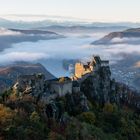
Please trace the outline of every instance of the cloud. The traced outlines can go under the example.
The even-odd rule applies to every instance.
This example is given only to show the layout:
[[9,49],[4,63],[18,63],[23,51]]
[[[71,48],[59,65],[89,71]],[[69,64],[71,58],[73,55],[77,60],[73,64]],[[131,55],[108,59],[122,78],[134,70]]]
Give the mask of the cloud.
[[[59,60],[68,59],[78,59],[85,58],[92,55],[100,55],[102,59],[107,59],[111,61],[111,63],[112,63],[116,62],[124,58],[119,54],[125,53],[129,54],[134,52],[140,53],[140,45],[121,44],[109,45],[88,45],[93,41],[97,39],[93,37],[94,36],[82,38],[73,36],[70,37],[52,40],[41,40],[37,42],[25,42],[13,44],[11,48],[8,48],[4,50],[4,51],[0,53],[0,64],[11,63],[18,61],[34,62],[32,61],[34,61],[42,63],[46,63],[46,60],[51,59]],[[103,35],[101,34],[97,34],[101,36]]]
[[85,48],[84,46],[91,43],[93,39],[92,37],[87,38],[71,37],[67,37],[69,38],[64,38],[52,40],[41,40],[37,42],[27,42],[17,43],[13,44],[10,48],[5,49],[4,51],[0,52],[0,64],[10,63],[18,61],[26,61],[30,62],[34,61],[41,62],[45,59],[56,59],[60,60],[67,59],[75,59],[82,58],[89,55],[89,54],[93,54],[91,53],[89,48]]
[[127,44],[131,43],[135,44],[135,43],[139,44],[138,43],[140,44],[140,38],[136,37],[138,38],[131,38],[133,37],[129,38],[123,38],[115,37],[117,38],[113,38],[111,41],[111,43],[129,43]]
[[40,59],[47,58],[48,58],[48,55],[47,55],[43,53],[36,53],[22,52],[12,52],[10,53],[1,54],[0,57],[0,64],[11,63],[19,61],[32,62]]

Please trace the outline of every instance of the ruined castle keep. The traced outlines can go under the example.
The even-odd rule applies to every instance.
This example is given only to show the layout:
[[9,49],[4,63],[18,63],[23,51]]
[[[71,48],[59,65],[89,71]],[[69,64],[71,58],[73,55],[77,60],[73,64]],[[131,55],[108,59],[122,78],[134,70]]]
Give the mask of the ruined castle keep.
[[74,75],[75,79],[79,79],[83,77],[83,76],[87,74],[92,73],[95,71],[97,71],[100,67],[105,66],[109,66],[109,61],[101,60],[99,56],[95,56],[95,58],[94,56],[90,62],[83,63],[81,62],[76,63],[75,66],[75,74]]

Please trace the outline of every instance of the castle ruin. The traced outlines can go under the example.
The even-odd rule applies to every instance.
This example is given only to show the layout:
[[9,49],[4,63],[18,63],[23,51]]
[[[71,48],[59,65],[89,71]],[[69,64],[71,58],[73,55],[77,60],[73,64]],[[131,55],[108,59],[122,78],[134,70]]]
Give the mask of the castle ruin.
[[75,64],[75,68],[74,79],[80,79],[85,75],[90,73],[94,73],[92,72],[96,71],[101,67],[105,66],[109,66],[109,61],[103,60],[101,60],[99,56],[95,56],[95,58],[94,56],[90,62],[82,63],[83,62],[79,62]]
[[58,78],[50,80],[46,80],[44,76],[42,74],[24,75],[19,76],[17,83],[14,85],[14,89],[19,91],[25,94],[30,94],[36,97],[41,93],[44,93],[46,96],[46,92],[49,97],[49,94],[53,96],[54,95],[61,97],[67,95],[65,94],[70,94],[78,92],[80,92],[80,83],[86,79],[87,79],[89,75],[94,74],[95,71],[98,71],[99,68],[109,66],[109,61],[102,61],[99,56],[94,56],[90,62],[86,62],[86,64],[81,62],[77,62],[75,65],[75,71],[74,75],[71,80],[69,77],[66,77]]

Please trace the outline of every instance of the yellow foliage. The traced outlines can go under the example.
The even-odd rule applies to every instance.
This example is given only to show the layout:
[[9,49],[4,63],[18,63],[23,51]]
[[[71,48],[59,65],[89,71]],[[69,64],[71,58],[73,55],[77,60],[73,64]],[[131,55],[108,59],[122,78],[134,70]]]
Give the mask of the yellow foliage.
[[94,124],[96,120],[96,117],[94,113],[90,112],[85,112],[81,114],[80,117],[81,120],[86,122],[90,124]]
[[37,112],[36,111],[32,112],[32,114],[30,116],[30,120],[34,122],[39,122],[40,118]]
[[108,113],[112,113],[114,110],[114,106],[112,104],[108,103],[106,103],[103,109],[104,111],[104,112]]
[[62,76],[59,80],[60,84],[61,83],[65,82],[65,78],[63,77]]
[[15,112],[10,109],[11,108],[6,107],[2,104],[0,104],[0,125],[5,125],[12,121],[15,115]]

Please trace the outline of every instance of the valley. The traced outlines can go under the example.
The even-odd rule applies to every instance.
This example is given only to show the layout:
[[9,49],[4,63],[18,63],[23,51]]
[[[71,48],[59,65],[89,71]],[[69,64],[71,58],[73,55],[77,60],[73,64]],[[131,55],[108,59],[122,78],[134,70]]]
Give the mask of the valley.
[[[110,25],[95,26],[95,24],[91,25],[83,25],[85,24],[77,25],[75,24],[67,26],[64,24],[63,26],[58,25],[54,25],[45,27],[37,27],[33,29],[13,29],[1,29],[0,42],[0,66],[5,67],[15,63],[23,63],[21,62],[33,64],[39,63],[43,65],[46,69],[56,77],[71,76],[71,73],[68,68],[74,64],[72,63],[82,59],[89,59],[93,55],[100,55],[104,59],[109,60],[111,65],[112,77],[113,78],[124,83],[137,90],[140,90],[138,83],[139,72],[140,72],[139,68],[134,66],[140,59],[139,55],[140,51],[139,44],[132,44],[134,41],[134,35],[137,35],[137,43],[138,41],[138,29],[133,29],[126,30],[129,27],[125,26],[114,25],[108,26]],[[122,43],[118,42],[110,44],[103,42],[102,44],[92,43],[98,40],[103,37],[108,38],[111,36],[110,40],[116,37],[122,37],[123,34],[125,39],[129,35],[129,42],[124,42]],[[64,68],[64,61],[68,61],[67,65],[67,69]],[[113,30],[116,33],[112,33]],[[125,30],[124,32],[120,31]],[[133,32],[132,34],[129,32]],[[114,36],[111,35],[114,34]]]

